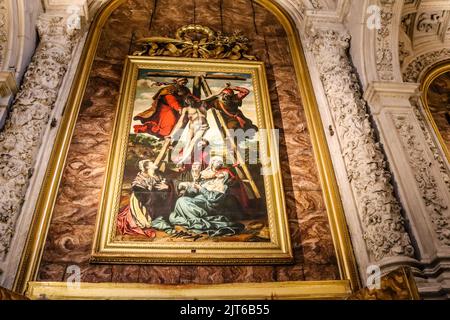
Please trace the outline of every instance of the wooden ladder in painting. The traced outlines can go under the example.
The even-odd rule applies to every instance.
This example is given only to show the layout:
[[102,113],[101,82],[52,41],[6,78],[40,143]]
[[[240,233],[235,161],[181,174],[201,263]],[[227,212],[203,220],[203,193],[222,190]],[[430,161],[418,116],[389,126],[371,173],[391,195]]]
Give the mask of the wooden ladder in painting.
[[[249,185],[253,196],[256,200],[261,198],[261,194],[254,180],[248,167],[245,162],[245,159],[240,152],[234,140],[227,127],[224,119],[220,111],[215,108],[212,108],[214,119],[218,127],[225,142],[231,146],[232,156],[233,162],[238,163],[238,167],[235,168],[239,177],[245,184]],[[201,97],[201,92],[202,90],[207,97],[213,96],[206,79],[206,75],[196,75],[194,76],[185,74],[181,75],[172,75],[175,76],[181,76],[187,78],[193,78],[194,82],[193,91],[194,96]],[[173,143],[172,138],[166,138],[160,151],[155,161],[155,165],[159,167],[162,161],[166,158],[169,148]],[[183,120],[186,110],[183,110],[180,119],[172,131],[173,133],[183,129]],[[208,76],[209,79],[231,80],[235,80],[238,78],[234,76],[219,75],[221,76]],[[222,104],[222,103],[219,99],[215,102]]]

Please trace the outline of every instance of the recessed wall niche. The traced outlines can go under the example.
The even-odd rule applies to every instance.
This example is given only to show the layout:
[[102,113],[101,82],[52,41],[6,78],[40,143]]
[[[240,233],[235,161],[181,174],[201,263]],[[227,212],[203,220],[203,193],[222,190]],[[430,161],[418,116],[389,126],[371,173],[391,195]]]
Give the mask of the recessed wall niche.
[[[81,282],[100,283],[193,284],[258,283],[294,281],[340,280],[341,277],[330,227],[325,198],[304,108],[296,75],[288,37],[281,23],[272,13],[259,3],[248,0],[200,0],[192,1],[160,0],[156,1],[126,0],[113,11],[101,33],[65,164],[39,269],[37,281],[64,282],[69,275],[67,269],[74,265],[81,267]],[[265,63],[273,116],[276,128],[280,130],[280,159],[290,232],[296,262],[286,266],[268,265],[220,266],[202,265],[190,266],[99,264],[90,263],[90,256],[107,160],[112,134],[112,129],[120,92],[120,86],[125,59],[131,53],[141,48],[134,43],[136,39],[151,36],[171,36],[181,26],[195,23],[229,34],[238,29],[249,38],[252,46],[252,53]]]

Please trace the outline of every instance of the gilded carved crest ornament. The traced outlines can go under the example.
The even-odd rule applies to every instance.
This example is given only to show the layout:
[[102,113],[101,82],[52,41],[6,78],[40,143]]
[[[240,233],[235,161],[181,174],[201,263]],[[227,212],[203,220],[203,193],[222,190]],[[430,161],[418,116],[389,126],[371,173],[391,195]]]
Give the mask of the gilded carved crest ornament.
[[157,56],[180,57],[215,59],[244,60],[258,60],[255,56],[249,54],[250,46],[250,40],[238,31],[236,31],[231,35],[226,35],[221,32],[216,32],[209,28],[204,26],[191,24],[182,27],[176,30],[175,38],[163,37],[150,37],[137,40],[137,45],[142,45],[143,49],[134,53],[134,55],[141,56]]

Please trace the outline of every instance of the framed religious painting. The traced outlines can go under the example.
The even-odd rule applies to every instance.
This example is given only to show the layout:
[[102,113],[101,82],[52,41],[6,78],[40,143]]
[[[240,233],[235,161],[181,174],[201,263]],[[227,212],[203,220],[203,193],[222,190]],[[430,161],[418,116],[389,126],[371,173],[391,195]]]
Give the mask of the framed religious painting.
[[125,66],[120,99],[104,184],[91,262],[167,264],[284,264],[293,260],[288,227],[278,154],[278,133],[273,124],[264,64],[262,62],[181,58],[128,56]]

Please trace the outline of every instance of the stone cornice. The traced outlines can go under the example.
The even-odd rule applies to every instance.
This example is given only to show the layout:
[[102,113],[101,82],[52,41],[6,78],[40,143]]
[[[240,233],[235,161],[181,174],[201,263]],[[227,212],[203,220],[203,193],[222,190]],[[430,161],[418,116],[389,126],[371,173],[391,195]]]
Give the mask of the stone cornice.
[[[364,93],[364,98],[371,107],[372,114],[379,114],[382,108],[387,105],[391,106],[412,108],[409,102],[409,98],[419,95],[419,84],[413,83],[404,83],[382,82],[371,82],[367,88]],[[376,101],[380,103],[372,103]],[[388,99],[389,103],[383,103],[388,101]]]

